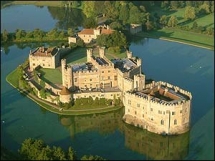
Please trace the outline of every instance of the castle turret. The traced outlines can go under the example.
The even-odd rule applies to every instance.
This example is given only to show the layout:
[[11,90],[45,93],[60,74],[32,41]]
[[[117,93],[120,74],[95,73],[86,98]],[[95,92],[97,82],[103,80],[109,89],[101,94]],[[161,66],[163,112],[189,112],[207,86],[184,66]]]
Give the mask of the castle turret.
[[141,74],[137,74],[139,75],[134,75],[134,88],[138,90],[139,91],[143,90],[145,87],[145,75]]
[[60,101],[64,103],[69,103],[71,100],[71,93],[64,85],[62,89],[60,92]]
[[105,52],[105,47],[100,47],[99,50],[99,56],[102,58],[104,58]]
[[129,58],[129,59],[133,57],[131,56],[133,56],[131,51],[127,51],[127,58]]
[[139,57],[137,60],[137,66],[141,66],[142,62],[142,61]]
[[94,50],[90,48],[91,49],[87,49],[87,62],[91,62],[91,58],[93,54],[92,51]]
[[62,85],[65,86],[66,85],[65,78],[66,62],[66,59],[61,59],[61,64],[62,78]]

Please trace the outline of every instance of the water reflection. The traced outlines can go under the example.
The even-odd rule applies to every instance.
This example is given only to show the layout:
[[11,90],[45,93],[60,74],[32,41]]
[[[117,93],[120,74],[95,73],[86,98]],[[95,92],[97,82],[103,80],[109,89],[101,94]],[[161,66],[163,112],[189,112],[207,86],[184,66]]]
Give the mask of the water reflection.
[[125,146],[132,150],[144,155],[148,158],[151,159],[159,160],[163,159],[168,160],[181,160],[185,158],[188,154],[189,148],[189,132],[176,136],[165,136],[154,134],[130,125],[124,123],[123,130],[125,137]]
[[82,10],[74,8],[64,7],[48,7],[48,10],[53,18],[54,19],[59,21],[56,24],[56,26],[57,28],[67,30],[69,28],[75,28],[81,26],[86,18],[87,17],[83,14]]
[[79,115],[81,116],[59,116],[60,121],[62,125],[70,129],[70,136],[73,138],[75,134],[76,134],[89,131],[96,131],[103,135],[109,134],[113,132],[118,129],[119,124],[121,123],[121,119],[123,114],[123,110],[119,110],[114,112],[109,112],[101,114]]
[[122,121],[123,109],[117,111],[108,113],[88,115],[74,116],[59,116],[59,120],[63,126],[67,127],[70,131],[70,135],[73,139],[76,134],[89,131],[96,131],[103,135],[112,133],[117,129],[124,133],[125,139],[125,146],[131,150],[139,153],[145,155],[149,159],[153,159],[160,160],[158,159],[175,160],[179,160],[183,159],[188,155],[189,147],[189,132],[176,136],[165,136],[154,134],[125,123]]

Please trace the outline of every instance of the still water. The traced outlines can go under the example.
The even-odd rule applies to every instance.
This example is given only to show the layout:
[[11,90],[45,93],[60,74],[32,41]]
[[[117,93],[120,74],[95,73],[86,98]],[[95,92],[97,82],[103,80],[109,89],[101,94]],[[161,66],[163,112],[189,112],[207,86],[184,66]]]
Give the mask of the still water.
[[[193,96],[191,120],[191,131],[182,135],[171,137],[166,137],[153,134],[125,124],[121,120],[123,114],[123,110],[102,114],[69,117],[61,116],[49,112],[43,109],[32,101],[22,95],[15,89],[7,83],[5,79],[7,75],[26,59],[31,48],[27,46],[21,48],[16,45],[9,46],[7,54],[3,51],[1,53],[1,145],[16,152],[20,147],[21,142],[28,137],[43,139],[47,144],[51,145],[60,146],[66,150],[70,145],[76,150],[79,158],[85,154],[99,155],[109,160],[116,159],[120,159],[131,160],[136,159],[140,160],[155,159],[214,159],[214,52],[209,50],[199,48],[182,44],[160,40],[152,39],[143,39],[138,42],[130,44],[130,49],[134,55],[142,58],[142,69],[146,76],[157,81],[162,80],[178,86],[191,92]],[[2,16],[6,13],[12,14],[21,9],[26,10],[31,14],[45,10],[44,16],[50,29],[54,26],[52,17],[48,16],[49,13],[46,7],[41,8],[29,6],[12,6],[1,10]],[[31,27],[32,31],[38,25],[32,25]],[[5,28],[13,28],[10,25]],[[12,17],[11,23],[15,21]],[[28,18],[30,24],[32,19]],[[2,24],[6,25],[3,20]]]

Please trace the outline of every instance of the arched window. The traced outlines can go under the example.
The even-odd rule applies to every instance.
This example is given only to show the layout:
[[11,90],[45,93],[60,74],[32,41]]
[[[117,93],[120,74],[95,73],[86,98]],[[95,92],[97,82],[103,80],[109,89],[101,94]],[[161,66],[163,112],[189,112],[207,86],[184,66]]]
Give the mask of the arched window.
[[177,125],[177,120],[175,118],[174,123],[174,125]]
[[164,120],[161,120],[161,125],[164,125]]

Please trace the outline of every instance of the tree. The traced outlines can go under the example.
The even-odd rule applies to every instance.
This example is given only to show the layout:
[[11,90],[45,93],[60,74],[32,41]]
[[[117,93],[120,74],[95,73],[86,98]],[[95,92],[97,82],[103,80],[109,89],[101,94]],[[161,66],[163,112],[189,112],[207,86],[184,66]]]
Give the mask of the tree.
[[4,30],[2,34],[2,40],[3,42],[7,42],[9,37],[9,35],[7,31],[8,30]]
[[31,160],[37,160],[38,156],[40,156],[42,150],[45,146],[45,145],[43,141],[39,139],[40,140],[31,139],[33,138],[29,138],[24,140],[21,146],[21,148],[22,149],[18,150],[19,154],[24,158],[22,159]]
[[192,29],[197,29],[198,25],[196,21],[194,21],[192,27]]
[[147,20],[146,24],[145,22],[146,28],[146,30],[149,31],[153,29],[154,27],[152,21]]
[[94,4],[95,6],[95,1],[84,1],[83,4],[83,12],[86,16],[87,18],[91,17],[95,17],[96,13],[95,15],[95,11]]
[[68,28],[67,32],[68,36],[73,36],[74,34],[74,30],[72,28]]
[[129,16],[129,9],[127,5],[127,4],[123,5],[122,6],[120,9],[120,10],[119,14],[120,12],[119,19],[120,20],[124,23],[122,24],[126,24],[128,20]]
[[59,147],[53,146],[52,153],[53,160],[66,160],[66,157],[64,152],[61,147]]
[[67,159],[70,160],[76,160],[77,158],[76,153],[73,149],[72,147],[69,147],[67,155]]
[[171,27],[173,27],[177,26],[178,21],[176,17],[177,16],[171,16],[168,22],[168,26]]
[[196,12],[194,7],[188,6],[186,7],[185,8],[184,18],[189,20],[190,18],[192,20],[196,18]]
[[94,155],[86,155],[82,156],[81,160],[105,160],[105,159],[97,155],[93,156]]
[[202,4],[199,8],[200,11],[198,11],[202,14],[208,14],[212,11],[210,11],[210,6],[208,4],[204,3],[205,4]]
[[165,26],[167,25],[167,16],[166,15],[162,15],[160,18],[159,22],[161,22],[159,23]]
[[86,28],[95,28],[97,25],[96,21],[93,17],[89,17],[87,18],[86,18],[83,24],[83,27]]

